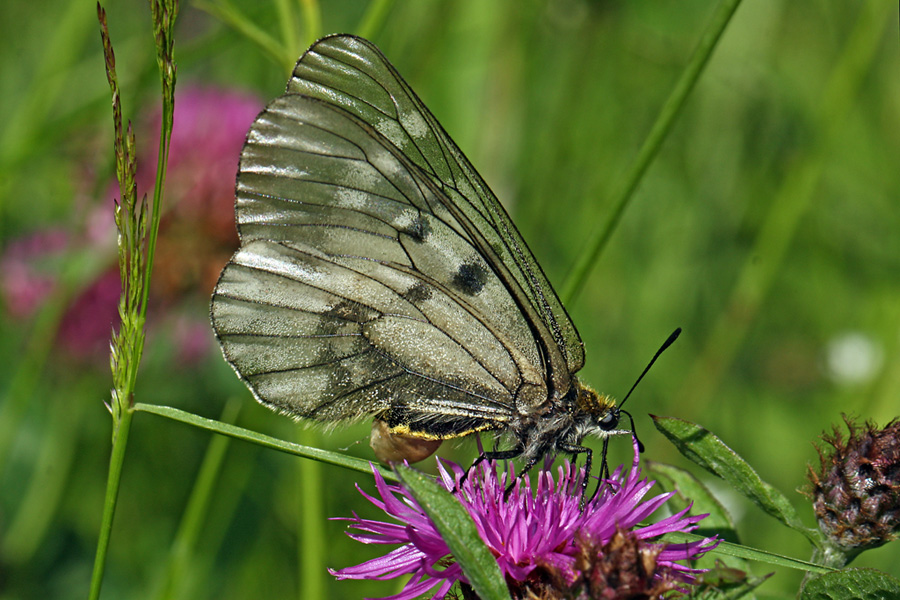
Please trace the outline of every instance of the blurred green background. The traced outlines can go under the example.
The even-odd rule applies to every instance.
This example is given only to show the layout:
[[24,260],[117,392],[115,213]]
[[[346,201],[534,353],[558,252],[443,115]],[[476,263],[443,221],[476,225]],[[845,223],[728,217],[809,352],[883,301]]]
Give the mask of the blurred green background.
[[[584,379],[600,390],[621,398],[661,342],[678,325],[685,330],[629,402],[650,459],[688,465],[651,425],[647,413],[692,419],[714,431],[795,502],[811,526],[812,512],[800,493],[818,436],[848,413],[883,424],[900,412],[900,61],[896,5],[753,0],[741,6],[585,287],[568,308],[588,348]],[[110,444],[108,363],[103,354],[111,321],[98,284],[115,260],[111,222],[112,134],[108,93],[93,2],[50,1],[0,3],[0,239],[3,288],[0,337],[0,598],[82,598],[87,593],[103,501]],[[400,70],[503,201],[558,290],[587,239],[609,217],[610,200],[715,9],[712,2],[397,0],[377,14],[368,2],[322,1],[318,33],[368,33]],[[221,444],[222,463],[194,528],[175,540],[212,435],[152,415],[138,414],[132,431],[104,586],[104,598],[260,598],[381,596],[398,591],[390,582],[336,582],[323,570],[357,563],[379,553],[345,538],[343,523],[318,518],[374,513],[353,486],[373,489],[369,478],[239,443]],[[173,406],[218,419],[230,398],[241,426],[371,459],[365,425],[328,432],[304,430],[256,405],[218,354],[206,321],[211,280],[227,259],[236,148],[224,153],[225,172],[204,173],[210,142],[189,138],[170,173],[168,251],[153,279],[158,288],[136,400]],[[178,94],[200,86],[240,97],[252,114],[284,90],[288,67],[221,20],[221,3],[183,3],[177,31]],[[140,148],[153,148],[148,119],[158,103],[156,65],[145,1],[106,2],[127,117],[134,119]],[[703,475],[723,495],[747,545],[808,559],[808,543]],[[292,62],[306,46],[309,20],[283,21],[272,4],[233,0],[246,21],[277,39],[294,31]],[[761,598],[793,598],[802,574],[782,569],[758,591]],[[900,543],[864,554],[853,563],[899,574]],[[476,454],[473,443],[442,448],[441,454],[467,464]],[[197,205],[196,179],[205,178],[216,197]],[[628,443],[613,444],[613,464],[628,459]],[[212,223],[225,238],[218,246],[205,243]]]

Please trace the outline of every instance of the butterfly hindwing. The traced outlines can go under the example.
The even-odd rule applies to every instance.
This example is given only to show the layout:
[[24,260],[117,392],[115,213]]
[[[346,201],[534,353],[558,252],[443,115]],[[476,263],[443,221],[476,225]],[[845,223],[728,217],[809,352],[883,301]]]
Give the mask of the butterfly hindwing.
[[[212,315],[226,356],[262,402],[292,415],[327,421],[351,419],[385,411],[393,405],[412,406],[423,412],[477,416],[502,421],[514,410],[514,396],[459,343],[430,323],[416,306],[380,282],[333,262],[315,249],[257,239],[243,246],[224,270],[217,289]],[[393,343],[397,339],[417,340],[417,348]]]

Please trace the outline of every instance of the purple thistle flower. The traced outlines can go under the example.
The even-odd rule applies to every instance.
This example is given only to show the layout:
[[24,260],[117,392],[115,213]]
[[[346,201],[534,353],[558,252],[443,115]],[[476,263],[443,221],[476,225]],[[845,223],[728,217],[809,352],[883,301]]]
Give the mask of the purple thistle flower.
[[[688,516],[690,507],[648,526],[637,526],[665,503],[674,493],[667,493],[642,500],[655,482],[641,479],[636,442],[632,469],[625,475],[623,466],[618,467],[599,493],[581,509],[581,482],[585,472],[566,461],[558,470],[556,480],[550,470],[538,472],[536,489],[532,491],[529,478],[517,479],[510,494],[505,497],[506,480],[512,473],[497,474],[495,465],[486,461],[470,473],[461,485],[464,469],[450,461],[438,461],[442,486],[453,492],[472,517],[480,535],[497,560],[514,597],[542,597],[550,591],[555,598],[591,598],[598,590],[605,590],[604,597],[620,597],[638,592],[644,597],[655,597],[672,590],[685,591],[701,571],[685,564],[717,546],[715,537],[689,543],[673,544],[649,541],[668,532],[691,532],[706,515]],[[387,598],[391,600],[408,600],[426,593],[442,598],[456,582],[469,583],[431,519],[407,491],[397,484],[388,484],[373,467],[378,497],[359,492],[399,524],[365,519],[353,515],[348,536],[366,544],[402,544],[387,554],[351,567],[330,571],[339,579],[388,579],[408,575],[412,577],[400,593]]]

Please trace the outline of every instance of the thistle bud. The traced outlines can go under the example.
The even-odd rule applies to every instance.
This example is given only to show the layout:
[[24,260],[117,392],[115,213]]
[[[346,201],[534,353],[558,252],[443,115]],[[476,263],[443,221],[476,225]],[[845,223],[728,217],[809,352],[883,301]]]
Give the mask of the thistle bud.
[[880,546],[892,540],[900,527],[900,422],[896,418],[881,430],[868,421],[861,427],[844,415],[848,431],[846,439],[837,428],[821,438],[832,448],[823,450],[817,447],[821,470],[817,473],[810,466],[808,476],[812,485],[809,495],[812,499],[820,530],[826,535],[829,547],[826,551],[826,561],[835,566],[847,564],[862,551]]

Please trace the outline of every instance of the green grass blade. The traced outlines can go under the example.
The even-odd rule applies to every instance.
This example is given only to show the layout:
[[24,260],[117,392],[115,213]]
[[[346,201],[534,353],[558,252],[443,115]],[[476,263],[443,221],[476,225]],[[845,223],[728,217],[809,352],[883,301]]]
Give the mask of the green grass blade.
[[697,414],[709,407],[721,382],[728,372],[758,317],[790,254],[791,245],[802,225],[805,217],[818,198],[816,192],[821,181],[829,152],[840,138],[842,127],[853,112],[855,100],[865,83],[885,30],[889,24],[896,21],[896,4],[872,2],[859,4],[860,14],[839,58],[836,62],[808,128],[817,132],[816,141],[806,155],[794,159],[794,164],[783,180],[758,231],[724,308],[717,317],[699,355],[677,395],[677,403],[690,402]]
[[[226,452],[230,443],[230,439],[217,436],[211,439],[196,478],[174,540],[162,581],[156,599],[161,600],[181,597],[179,593],[184,585],[186,572],[194,562],[194,551],[200,531],[209,512],[214,486],[220,475]],[[243,402],[237,398],[231,398],[226,404],[221,417],[224,422],[233,422],[237,417]]]
[[718,7],[700,41],[698,46],[656,119],[630,170],[611,196],[612,210],[604,226],[595,232],[588,241],[586,249],[581,253],[563,287],[561,296],[564,305],[570,305],[583,288],[592,268],[608,242],[641,180],[654,159],[686,102],[724,31],[740,3],[740,0],[724,0]]
[[292,53],[294,49],[288,50],[273,36],[255,24],[232,4],[226,0],[209,1],[203,0],[195,0],[194,6],[219,19],[223,23],[252,42],[278,65],[289,72],[293,66],[295,58]]
[[418,471],[398,464],[395,470],[402,484],[406,487],[432,520],[450,549],[455,560],[460,564],[470,583],[481,600],[509,600],[509,593],[496,560],[480,537],[474,522],[456,498],[442,488],[430,477]]
[[[365,460],[325,450],[301,445],[276,438],[233,425],[210,419],[171,407],[140,403],[134,405],[134,411],[154,414],[210,431],[297,456],[311,459],[368,474],[372,472],[371,462]],[[396,481],[397,477],[390,471],[377,467],[386,480]]]
[[[802,560],[738,544],[722,541],[715,549],[709,552],[713,555],[718,554],[751,560],[775,566],[816,573],[828,573],[834,571],[833,568]],[[676,532],[663,535],[662,540],[669,543],[686,543],[706,539],[702,536],[693,534]]]
[[734,521],[725,508],[706,486],[690,473],[675,466],[648,460],[645,464],[648,474],[651,474],[664,489],[675,491],[684,501],[693,503],[691,514],[698,514],[709,513],[700,525],[705,535],[715,534],[735,543],[739,542]]
[[[297,492],[295,504],[297,510],[298,570],[298,598],[325,598],[325,576],[327,572],[325,561],[325,555],[321,549],[327,547],[324,524],[327,520],[324,507],[323,468],[319,461],[296,461],[296,470]],[[299,432],[299,439],[311,446],[318,445],[319,436],[317,431],[303,427]]]

